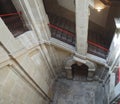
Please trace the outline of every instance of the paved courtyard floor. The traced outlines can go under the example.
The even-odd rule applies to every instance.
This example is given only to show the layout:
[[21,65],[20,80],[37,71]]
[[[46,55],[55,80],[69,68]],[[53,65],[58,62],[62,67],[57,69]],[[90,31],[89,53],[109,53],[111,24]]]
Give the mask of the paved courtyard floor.
[[86,82],[78,81],[63,79],[58,79],[56,83],[56,86],[54,90],[55,90],[54,98],[52,104],[95,104],[95,91],[98,85],[98,83],[96,82]]

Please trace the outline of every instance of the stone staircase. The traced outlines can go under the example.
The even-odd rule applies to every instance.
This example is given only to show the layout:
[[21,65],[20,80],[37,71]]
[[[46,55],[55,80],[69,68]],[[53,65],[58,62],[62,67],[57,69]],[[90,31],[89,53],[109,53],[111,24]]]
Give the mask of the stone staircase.
[[[28,31],[28,29],[25,25],[25,23],[23,21],[21,15],[20,17],[20,12],[18,15],[17,12],[18,13],[12,1],[10,0],[0,0],[0,5],[1,3],[0,10],[0,15],[5,15],[1,17],[4,22],[10,31],[14,36],[15,37],[16,37],[27,31]],[[16,13],[15,15],[9,15],[13,13]]]
[[[75,31],[75,24],[72,22],[66,19],[55,15],[49,14],[49,19],[51,24],[57,27],[55,28],[49,28],[51,29],[52,37],[53,37],[62,41],[71,45],[75,46],[75,40],[76,42],[75,37],[75,33],[74,35]],[[58,26],[60,30],[61,29],[64,29],[66,32],[67,33],[60,31],[57,30]],[[68,32],[72,34],[70,35],[68,35]]]
[[[49,19],[50,23],[49,25],[52,35],[52,37],[62,41],[69,44],[73,46],[75,46],[76,40],[76,34],[75,27],[75,23],[70,21],[71,20],[68,20],[65,18],[49,13],[48,14]],[[108,53],[106,53],[108,52],[104,50],[91,44],[88,42],[88,53],[92,54],[105,59],[106,58]],[[94,34],[88,34],[88,41],[90,41],[94,42],[96,44],[101,45],[99,46],[107,48],[105,41],[104,39],[104,42],[101,36],[98,36]],[[90,33],[92,32],[87,32]]]
[[19,36],[19,35],[24,33],[24,32],[28,31],[27,27],[23,24],[23,22],[19,16],[20,15],[14,15],[12,16],[6,17],[2,17],[3,20],[8,28],[12,33],[15,37]]

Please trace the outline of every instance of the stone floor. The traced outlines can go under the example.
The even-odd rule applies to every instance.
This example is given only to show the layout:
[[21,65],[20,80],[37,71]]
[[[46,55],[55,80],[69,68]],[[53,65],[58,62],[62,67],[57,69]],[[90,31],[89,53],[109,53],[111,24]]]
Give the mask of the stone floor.
[[76,81],[64,79],[59,79],[58,81],[57,79],[55,90],[54,98],[52,104],[96,104],[95,101],[95,91],[98,85],[98,83],[96,82],[86,82]]

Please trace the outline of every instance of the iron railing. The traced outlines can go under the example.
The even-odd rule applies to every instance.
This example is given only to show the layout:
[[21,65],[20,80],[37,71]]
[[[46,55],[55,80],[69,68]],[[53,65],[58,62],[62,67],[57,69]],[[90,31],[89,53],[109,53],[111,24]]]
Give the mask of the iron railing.
[[27,27],[26,26],[21,18],[21,16],[22,12],[13,12],[15,13],[1,14],[0,15],[0,16],[8,28],[14,36],[15,37],[16,37],[25,32],[28,31]]
[[[71,45],[75,46],[76,36],[75,34],[67,30],[57,26],[53,24],[48,24],[51,30],[52,36],[53,37],[62,41]],[[88,40],[88,53],[90,53],[98,56],[104,58],[106,58],[107,54],[109,50],[110,49],[108,49],[105,47],[101,45],[90,40]]]

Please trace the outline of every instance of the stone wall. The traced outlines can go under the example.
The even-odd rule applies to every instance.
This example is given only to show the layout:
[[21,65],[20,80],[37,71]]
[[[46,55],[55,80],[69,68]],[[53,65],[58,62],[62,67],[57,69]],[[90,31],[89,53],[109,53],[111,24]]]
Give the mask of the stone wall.
[[[63,63],[66,58],[71,55],[71,53],[67,51],[65,51],[52,45],[51,44],[49,40],[46,40],[49,38],[45,38],[40,34],[36,33],[34,29],[26,32],[15,38],[1,19],[0,20],[0,31],[1,29],[0,33],[0,104],[47,104],[52,100],[53,92],[52,88],[53,88],[54,81],[57,77],[57,74],[60,73],[61,69],[62,69]],[[41,40],[38,39],[41,37]]]
[[120,39],[119,32],[116,32],[114,35],[112,42],[110,47],[108,56],[107,61],[108,64],[111,65],[116,63],[113,61],[117,60],[115,61],[119,60],[117,58],[119,57],[120,53],[120,41],[119,43]]
[[60,76],[61,72],[61,71],[65,71],[64,68],[65,63],[68,57],[69,57],[74,54],[72,54],[72,53],[63,49],[56,47],[54,47],[54,50],[57,57],[58,62],[58,66],[56,67],[58,67],[57,72]]
[[[34,37],[37,35],[35,33],[33,38],[32,35],[33,35],[32,31],[24,33],[20,37],[14,38],[13,36],[4,23],[0,18],[0,29],[4,31],[1,31],[0,34],[0,104],[34,104],[47,104],[51,101],[52,97],[52,91],[51,89],[53,85],[53,83],[57,76],[56,77],[56,72],[51,60],[50,53],[47,48],[46,43],[40,43],[36,40],[38,39]],[[49,47],[51,46],[49,45],[48,45]]]
[[107,62],[109,66],[109,78],[108,76],[107,80],[110,80],[109,87],[110,91],[109,89],[109,100],[111,104],[116,101],[115,100],[114,98],[115,98],[119,95],[114,94],[117,92],[118,92],[117,86],[119,86],[119,83],[115,83],[119,81],[115,81],[118,80],[119,76],[119,75],[115,73],[118,73],[119,68],[120,64],[120,38],[119,34],[120,32],[116,30],[116,31],[113,38],[109,51],[108,57],[107,58]]
[[15,70],[18,70],[14,67],[8,65],[6,66],[5,66],[1,68],[0,69],[0,96],[1,100],[0,98],[0,104],[41,104],[39,103],[43,104],[47,104],[47,102],[46,98],[42,97],[40,92],[29,83],[29,81],[24,78]]

